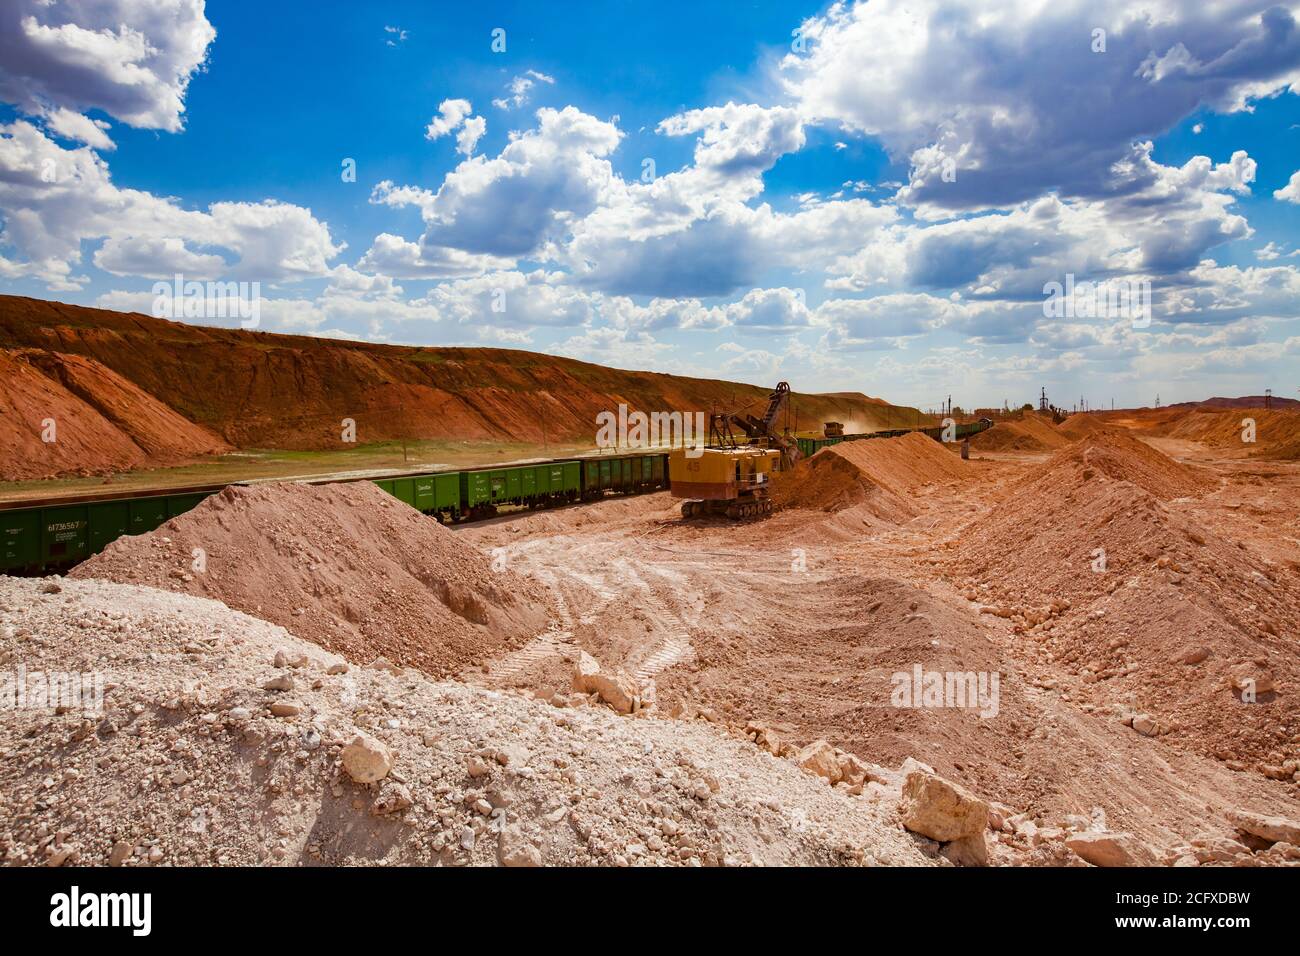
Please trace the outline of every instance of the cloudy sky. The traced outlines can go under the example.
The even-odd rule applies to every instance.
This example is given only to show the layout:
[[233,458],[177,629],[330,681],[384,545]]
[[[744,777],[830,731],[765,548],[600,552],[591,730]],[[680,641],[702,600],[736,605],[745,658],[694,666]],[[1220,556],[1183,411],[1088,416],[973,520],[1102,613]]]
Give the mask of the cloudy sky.
[[[711,2],[256,4],[219,0],[4,0],[0,19],[0,291],[149,313],[159,278],[260,282],[263,329],[388,342],[519,347],[615,365],[828,391],[853,389],[928,408],[949,394],[966,407],[1034,400],[1042,385],[1057,402],[1129,405],[1263,391],[1300,398],[1300,5],[1152,0],[881,0],[836,4]],[[1124,315],[1048,315],[1044,286],[1068,281],[1151,289],[1151,322]]]

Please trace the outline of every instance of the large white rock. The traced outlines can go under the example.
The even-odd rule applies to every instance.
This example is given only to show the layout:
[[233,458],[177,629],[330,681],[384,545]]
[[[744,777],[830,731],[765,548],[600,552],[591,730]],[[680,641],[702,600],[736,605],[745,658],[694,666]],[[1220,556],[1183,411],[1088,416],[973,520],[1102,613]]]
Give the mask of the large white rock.
[[580,650],[573,677],[573,689],[581,693],[594,693],[619,713],[628,714],[635,712],[640,706],[639,688],[633,679],[621,670],[608,674],[604,673],[594,658]]
[[843,773],[838,758],[836,749],[825,740],[819,739],[809,744],[800,750],[796,758],[796,763],[807,772],[823,777],[833,784],[842,779]]
[[1088,863],[1101,867],[1151,866],[1158,862],[1152,850],[1129,832],[1088,832],[1069,836],[1065,841],[1066,846]]
[[989,817],[989,805],[960,785],[918,767],[908,772],[903,784],[898,810],[904,828],[940,842],[947,842],[982,834],[987,829]]
[[1228,821],[1239,831],[1269,841],[1300,845],[1300,823],[1277,816],[1271,816],[1245,811],[1233,811],[1226,814]]
[[354,781],[365,784],[375,782],[387,776],[393,765],[393,759],[390,751],[382,742],[365,734],[357,734],[342,751],[342,760],[344,769]]

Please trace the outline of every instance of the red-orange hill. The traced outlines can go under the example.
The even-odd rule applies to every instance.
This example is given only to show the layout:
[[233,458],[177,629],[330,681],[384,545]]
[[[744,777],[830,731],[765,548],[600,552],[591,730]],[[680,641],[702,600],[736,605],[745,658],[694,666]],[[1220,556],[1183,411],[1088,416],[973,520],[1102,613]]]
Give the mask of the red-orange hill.
[[[192,325],[149,317],[13,296],[0,296],[0,350],[33,350],[44,357],[38,366],[68,365],[67,355],[91,360],[172,411],[207,430],[217,445],[306,449],[340,448],[340,420],[354,418],[361,444],[404,437],[428,439],[591,442],[597,414],[622,404],[645,410],[733,410],[743,405],[760,414],[772,388],[648,372],[624,371],[550,355],[503,349],[394,346]],[[818,428],[824,420],[842,421],[862,430],[915,424],[917,413],[858,393],[798,394],[792,396],[799,429]],[[0,475],[16,471],[9,453],[0,462]],[[0,405],[9,397],[10,375],[0,382]],[[86,471],[104,470],[84,455],[78,465]],[[44,471],[59,470],[60,462],[41,462]],[[118,459],[109,455],[102,465],[113,468]],[[38,423],[27,423],[28,430],[39,435]]]
[[213,432],[186,419],[137,386],[96,361],[82,356],[33,350],[0,350],[0,478],[6,480],[30,480],[70,474],[92,474],[179,463],[197,456],[229,450],[227,445]]

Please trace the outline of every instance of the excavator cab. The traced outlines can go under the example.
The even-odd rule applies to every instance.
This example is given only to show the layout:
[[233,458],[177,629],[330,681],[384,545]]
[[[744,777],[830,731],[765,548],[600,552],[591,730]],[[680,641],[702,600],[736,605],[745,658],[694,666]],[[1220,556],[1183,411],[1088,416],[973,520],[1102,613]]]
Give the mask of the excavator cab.
[[770,513],[771,505],[768,493],[772,474],[779,469],[781,457],[780,450],[753,446],[742,446],[733,448],[675,449],[669,454],[669,472],[671,495],[684,499],[682,511],[684,517],[721,514],[731,518],[745,518]]

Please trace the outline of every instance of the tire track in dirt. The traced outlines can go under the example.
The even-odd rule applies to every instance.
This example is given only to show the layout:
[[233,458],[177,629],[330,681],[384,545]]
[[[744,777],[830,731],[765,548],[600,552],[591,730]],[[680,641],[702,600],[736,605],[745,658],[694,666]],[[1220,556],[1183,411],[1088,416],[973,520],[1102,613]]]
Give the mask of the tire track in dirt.
[[688,634],[684,631],[669,634],[659,648],[632,671],[632,676],[638,683],[642,684],[661,672],[682,663],[687,663],[695,658],[695,651]]
[[[566,650],[570,655],[574,647],[572,631],[558,630],[543,633],[518,650],[497,661],[491,662],[486,676],[490,676],[493,684],[521,682],[525,676],[548,658],[555,656],[566,657]],[[481,679],[469,683],[486,683]]]
[[[493,683],[520,683],[528,673],[551,657],[556,656],[568,658],[573,652],[573,618],[567,600],[554,574],[548,570],[535,570],[533,576],[547,586],[552,594],[559,623],[538,635],[522,647],[489,665],[486,671]],[[517,550],[524,550],[531,542]]]
[[657,565],[636,566],[626,558],[618,555],[622,545],[618,539],[576,546],[568,534],[536,539],[493,549],[494,557],[545,585],[552,594],[558,622],[515,651],[489,664],[484,675],[466,674],[468,681],[495,685],[521,685],[556,661],[571,661],[579,650],[574,631],[579,627],[598,628],[613,605],[635,609],[651,622],[645,646],[631,648],[623,661],[604,661],[611,666],[621,664],[636,681],[643,684],[660,672],[696,658],[691,635],[702,617],[703,605],[698,583],[708,566],[690,567],[690,573]]
[[[695,652],[690,633],[701,619],[702,609],[697,587],[690,577],[675,570],[651,564],[643,564],[639,573],[625,558],[615,563],[621,581],[642,595],[642,609],[652,613],[657,631],[663,634],[662,640],[651,653],[628,670],[637,683],[643,684],[662,671],[694,659]],[[646,580],[645,574],[657,578],[657,586]],[[690,602],[687,608],[681,607],[683,599]]]
[[[538,567],[523,571],[547,587],[552,595],[558,622],[535,637],[522,647],[487,665],[483,674],[468,674],[463,677],[469,683],[501,685],[524,684],[528,675],[553,659],[570,660],[577,654],[574,639],[574,616],[557,573],[550,568]],[[545,541],[536,540],[497,550],[510,565],[514,558],[540,550]],[[602,607],[617,595],[604,587],[594,587],[587,577],[560,572],[571,578],[577,578],[601,599],[597,607]],[[583,615],[583,621],[590,615]]]

